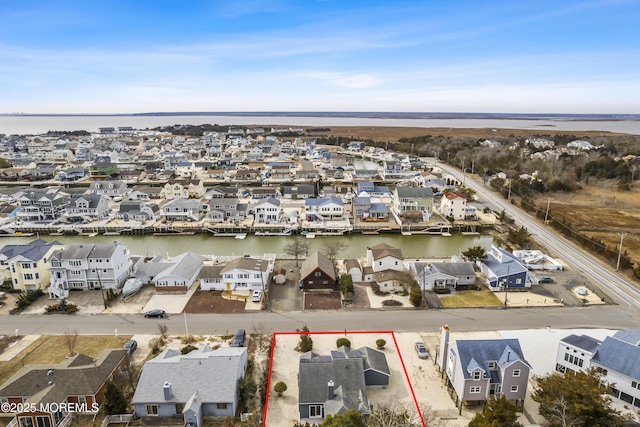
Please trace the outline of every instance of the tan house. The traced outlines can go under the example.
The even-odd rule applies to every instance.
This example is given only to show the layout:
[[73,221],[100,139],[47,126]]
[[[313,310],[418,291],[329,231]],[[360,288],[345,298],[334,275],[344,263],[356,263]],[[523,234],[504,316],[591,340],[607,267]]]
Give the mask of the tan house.
[[179,179],[177,180],[169,180],[160,192],[161,198],[168,200],[173,200],[179,198],[201,198],[205,195],[203,181],[198,179]]

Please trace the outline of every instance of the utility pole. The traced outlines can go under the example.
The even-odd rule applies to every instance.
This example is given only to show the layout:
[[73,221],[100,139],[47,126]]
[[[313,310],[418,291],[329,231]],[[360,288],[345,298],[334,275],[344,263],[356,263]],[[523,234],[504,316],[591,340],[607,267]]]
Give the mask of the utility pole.
[[510,271],[510,265],[508,265],[507,268],[507,274],[505,288],[505,294],[504,307],[506,310],[508,303],[508,290]]
[[465,165],[464,167],[465,161],[465,157],[463,157],[462,164],[463,182],[463,186],[464,188],[466,182]]
[[550,205],[550,203],[551,197],[548,197],[548,201],[545,215],[544,222],[545,226],[547,224],[549,211]]
[[624,233],[621,233],[621,238],[620,243],[619,250],[616,267],[616,271],[620,270],[619,269],[621,258],[622,248]]
[[511,178],[509,181],[508,194],[508,198],[506,199],[510,202],[511,186]]

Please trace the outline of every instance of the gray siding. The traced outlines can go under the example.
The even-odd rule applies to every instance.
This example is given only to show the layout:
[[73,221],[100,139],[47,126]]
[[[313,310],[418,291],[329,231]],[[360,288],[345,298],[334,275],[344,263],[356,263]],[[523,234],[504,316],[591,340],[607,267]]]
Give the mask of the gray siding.
[[369,370],[364,371],[365,378],[365,382],[368,387],[377,387],[388,386],[389,382],[389,376],[373,370]]
[[[521,400],[525,398],[527,389],[529,373],[529,368],[522,362],[519,361],[507,367],[502,374],[502,392],[507,400]],[[513,377],[513,370],[520,370],[520,377]],[[511,386],[518,385],[518,392],[511,392]]]

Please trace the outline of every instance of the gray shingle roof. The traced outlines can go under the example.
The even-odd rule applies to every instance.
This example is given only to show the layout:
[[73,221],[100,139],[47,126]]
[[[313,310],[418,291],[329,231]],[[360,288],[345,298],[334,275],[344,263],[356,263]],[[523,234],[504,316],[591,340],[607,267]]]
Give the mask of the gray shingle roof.
[[404,259],[401,249],[392,246],[384,243],[379,243],[381,244],[366,248],[372,252],[373,259],[376,260],[389,256],[402,260]]
[[592,353],[598,348],[601,343],[602,342],[586,335],[579,335],[571,334],[560,341],[576,347]]
[[331,260],[323,254],[317,251],[304,260],[301,266],[300,270],[301,278],[304,279],[315,270],[318,268],[334,280],[336,279],[335,269]]
[[214,350],[206,346],[202,348],[183,355],[176,351],[167,350],[155,358],[145,363],[140,379],[133,398],[133,404],[160,402],[166,402],[163,390],[164,383],[168,381],[171,385],[172,396],[170,402],[187,403],[197,390],[202,403],[234,402],[237,388],[237,374],[241,369],[246,350],[245,346],[238,348],[224,347]]
[[616,371],[634,379],[640,380],[640,363],[637,362],[640,360],[640,347],[613,337],[606,337],[594,355],[591,361],[610,370]]
[[511,364],[519,360],[530,366],[524,358],[518,339],[500,339],[498,340],[459,340],[455,341],[459,356],[459,360],[462,367],[462,371],[465,378],[471,378],[471,373],[476,367],[480,367],[484,372],[489,372],[487,362],[491,361],[495,361],[502,365]]

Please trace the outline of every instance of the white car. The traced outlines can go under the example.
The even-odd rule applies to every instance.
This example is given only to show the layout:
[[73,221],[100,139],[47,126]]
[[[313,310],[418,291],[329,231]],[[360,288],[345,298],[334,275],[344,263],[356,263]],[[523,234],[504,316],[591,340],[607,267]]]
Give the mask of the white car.
[[260,290],[254,290],[251,297],[251,301],[254,302],[260,302],[262,298],[262,291]]

